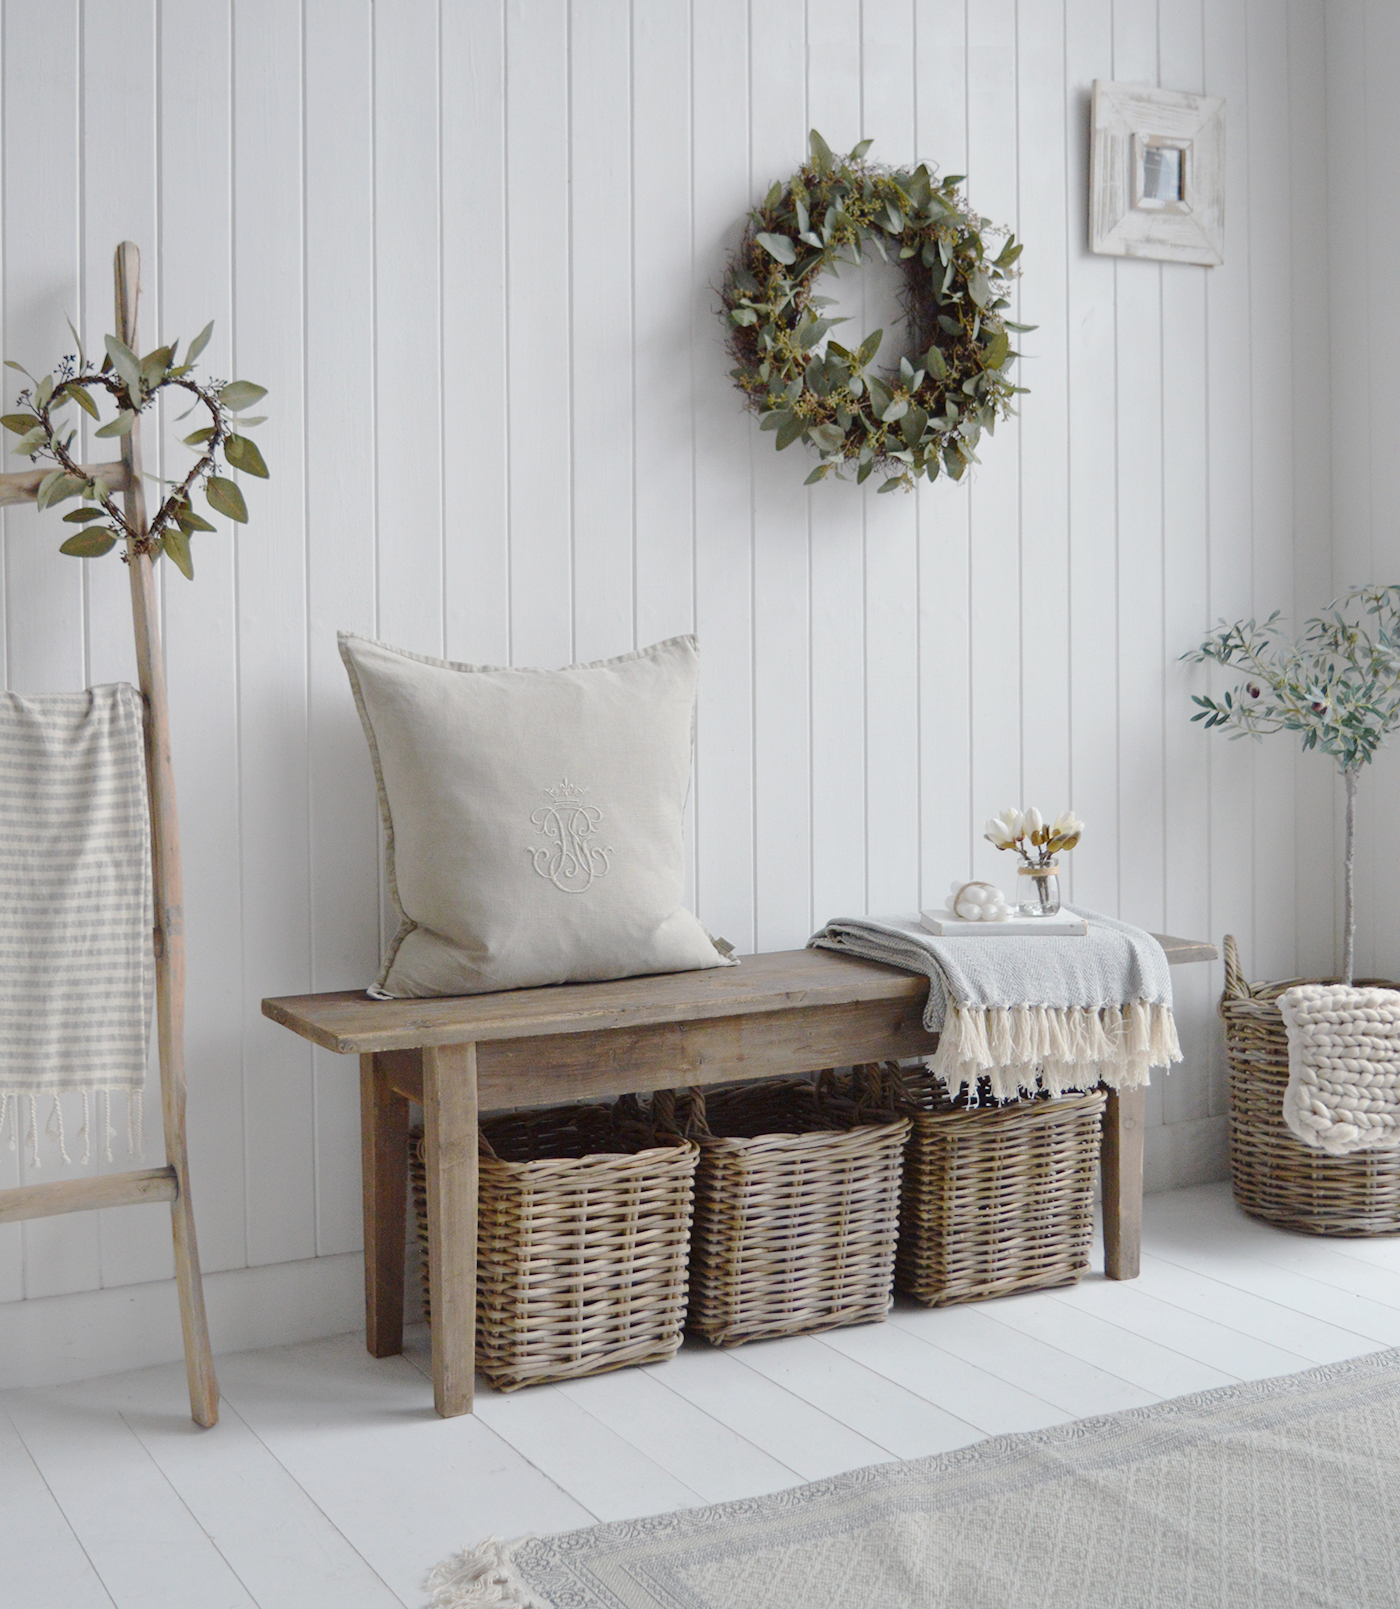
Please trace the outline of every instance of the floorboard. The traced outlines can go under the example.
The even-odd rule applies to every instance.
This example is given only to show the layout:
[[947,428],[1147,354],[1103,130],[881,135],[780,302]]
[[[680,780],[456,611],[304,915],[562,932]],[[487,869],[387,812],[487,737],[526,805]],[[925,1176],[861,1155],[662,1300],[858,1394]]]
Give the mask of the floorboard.
[[1224,1185],[1147,1198],[1142,1278],[1114,1283],[1095,1271],[1074,1287],[931,1311],[899,1298],[887,1323],[724,1350],[691,1340],[668,1363],[505,1395],[481,1385],[476,1415],[441,1421],[432,1410],[427,1329],[409,1326],[404,1357],[372,1360],[358,1334],[219,1358],[224,1414],[215,1431],[199,1432],[188,1421],[181,1368],[169,1365],[72,1385],[0,1395],[0,1604],[36,1609],[421,1609],[423,1577],[434,1562],[489,1535],[546,1534],[672,1508],[761,1494],[857,1467],[959,1447],[983,1437],[1100,1414],[1240,1379],[1257,1379],[1400,1344],[1400,1241],[1328,1241],[1284,1234],[1240,1214]]

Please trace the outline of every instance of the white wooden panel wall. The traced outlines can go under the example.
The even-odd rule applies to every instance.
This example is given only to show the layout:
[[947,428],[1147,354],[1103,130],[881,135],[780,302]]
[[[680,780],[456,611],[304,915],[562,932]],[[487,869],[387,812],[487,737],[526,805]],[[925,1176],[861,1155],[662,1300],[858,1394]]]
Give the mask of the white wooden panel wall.
[[[1392,91],[1400,61],[1400,11],[1383,0],[1339,0],[1326,6],[1328,146],[1324,173],[1315,173],[1313,185],[1326,184],[1331,303],[1357,338],[1314,358],[1312,372],[1319,380],[1330,357],[1332,474],[1331,519],[1334,532],[1333,584],[1339,589],[1370,581],[1400,581],[1400,464],[1394,442],[1400,423],[1400,305],[1390,291],[1390,269],[1400,248],[1400,177],[1387,168],[1381,143],[1400,138],[1400,110]],[[1393,978],[1400,974],[1400,862],[1395,849],[1400,822],[1400,752],[1384,750],[1362,780],[1358,795],[1357,966],[1360,973]],[[1306,292],[1312,296],[1325,269],[1319,240],[1309,232]],[[1332,235],[1339,226],[1348,230],[1344,240]]]
[[[938,899],[950,878],[1012,872],[979,837],[983,819],[1010,801],[1074,806],[1091,824],[1071,877],[1080,900],[1155,927],[1215,937],[1233,928],[1256,975],[1324,966],[1332,948],[1332,784],[1288,751],[1216,744],[1187,723],[1190,675],[1176,658],[1215,617],[1321,603],[1332,581],[1329,511],[1339,519],[1339,580],[1393,554],[1396,458],[1366,427],[1352,363],[1370,342],[1352,313],[1328,341],[1325,237],[1367,246],[1334,254],[1332,297],[1400,340],[1389,284],[1397,209],[1362,204],[1393,179],[1394,105],[1375,52],[1400,48],[1385,4],[1318,0],[425,0],[3,0],[2,330],[6,355],[42,365],[65,348],[65,310],[96,340],[108,326],[110,248],[128,234],[144,251],[146,340],[218,322],[208,364],[270,386],[263,443],[274,478],[249,487],[250,528],[199,540],[196,584],[162,576],[189,896],[191,1127],[201,1242],[209,1269],[257,1269],[359,1248],[355,1068],[277,1032],[258,1015],[261,995],[363,984],[375,964],[382,912],[373,787],[333,638],[342,626],[459,660],[559,664],[698,629],[704,657],[689,877],[701,918],[745,949],[799,945],[824,917]],[[778,457],[737,406],[712,294],[749,204],[797,164],[813,123],[841,148],[872,134],[875,158],[966,172],[974,203],[1023,237],[1024,409],[995,435],[970,483],[881,498],[842,484],[804,490],[800,448]],[[1226,95],[1229,102],[1227,264],[1215,270],[1093,257],[1086,252],[1087,92],[1096,75]],[[59,558],[53,523],[16,509],[4,515],[0,641],[7,686],[34,692],[131,674],[121,569]],[[161,1209],[0,1229],[0,1316],[66,1293],[139,1286],[169,1273]],[[1178,980],[1187,1064],[1153,1093],[1149,1167],[1156,1186],[1208,1177],[1222,1167],[1222,1098],[1211,1008],[1219,980],[1203,970]],[[1364,956],[1395,947],[1400,885],[1371,789]],[[1388,350],[1368,368],[1378,419],[1396,415],[1400,366]],[[1327,354],[1352,405],[1338,418],[1335,491],[1328,445]]]

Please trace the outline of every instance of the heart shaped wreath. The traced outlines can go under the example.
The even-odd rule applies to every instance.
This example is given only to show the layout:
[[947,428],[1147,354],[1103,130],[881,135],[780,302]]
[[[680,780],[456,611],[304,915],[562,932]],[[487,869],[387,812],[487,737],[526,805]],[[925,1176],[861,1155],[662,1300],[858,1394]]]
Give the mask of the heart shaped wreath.
[[[936,180],[925,164],[911,171],[867,163],[868,138],[839,159],[814,129],[810,136],[810,159],[789,181],[774,183],[728,264],[721,292],[735,380],[781,451],[800,438],[818,449],[822,460],[807,478],[808,485],[854,462],[859,483],[879,468],[887,477],[878,490],[910,489],[919,475],[962,477],[982,433],[1013,412],[1011,398],[1026,389],[1013,385],[1006,371],[1015,356],[1008,333],[1033,328],[1004,318],[1022,245],[968,208],[958,175]],[[840,260],[860,264],[866,243],[888,262],[892,251],[904,269],[908,338],[896,371],[870,372],[885,332],[873,331],[852,351],[828,336],[840,319],[822,316],[832,299],[813,294],[819,277]],[[996,258],[988,257],[987,236],[1006,237]]]

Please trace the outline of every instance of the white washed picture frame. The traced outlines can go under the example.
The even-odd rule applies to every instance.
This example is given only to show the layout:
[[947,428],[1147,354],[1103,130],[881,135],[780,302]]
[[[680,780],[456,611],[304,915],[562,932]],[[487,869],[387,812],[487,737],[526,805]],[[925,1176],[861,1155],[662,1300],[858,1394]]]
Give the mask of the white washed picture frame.
[[1096,79],[1093,86],[1090,182],[1090,247],[1096,253],[1218,266],[1224,259],[1225,105],[1224,99]]

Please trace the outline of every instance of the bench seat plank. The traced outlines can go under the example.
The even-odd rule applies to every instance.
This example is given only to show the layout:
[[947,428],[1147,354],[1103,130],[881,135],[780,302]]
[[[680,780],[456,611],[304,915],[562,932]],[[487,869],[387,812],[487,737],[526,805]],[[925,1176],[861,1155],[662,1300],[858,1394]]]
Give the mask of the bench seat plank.
[[[261,1008],[269,1019],[334,1052],[354,1054],[476,1043],[721,1018],[807,1006],[836,1006],[875,1001],[923,1001],[929,988],[926,977],[828,950],[802,950],[748,956],[739,966],[594,983],[516,990],[465,997],[380,1001],[356,991],[265,999]],[[1214,958],[1215,947],[1201,942],[1158,936],[1172,964]]]

